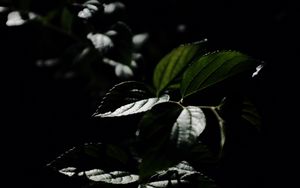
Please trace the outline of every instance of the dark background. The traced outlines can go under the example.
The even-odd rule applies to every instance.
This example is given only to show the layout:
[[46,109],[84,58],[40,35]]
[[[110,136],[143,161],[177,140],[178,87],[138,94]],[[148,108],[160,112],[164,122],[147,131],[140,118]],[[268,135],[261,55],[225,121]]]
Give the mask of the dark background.
[[[152,50],[145,56],[149,67],[154,67],[156,62],[165,54],[179,44],[208,38],[211,45],[218,49],[233,49],[241,51],[267,63],[262,76],[257,84],[255,93],[259,102],[264,124],[261,148],[257,151],[261,156],[261,168],[246,172],[242,167],[232,169],[246,173],[247,178],[241,175],[237,181],[240,186],[243,182],[246,187],[271,187],[278,184],[286,186],[291,184],[290,167],[294,166],[295,158],[292,151],[296,150],[293,129],[297,124],[293,117],[295,112],[289,107],[295,104],[297,72],[296,68],[299,60],[297,51],[299,30],[299,8],[294,1],[280,0],[271,1],[245,0],[247,1],[227,0],[195,1],[172,0],[156,1],[145,0],[141,1],[128,1],[124,1],[127,16],[123,18],[135,33],[150,32],[150,39],[148,44]],[[32,181],[39,176],[42,166],[70,147],[95,139],[96,133],[91,133],[95,123],[90,118],[95,109],[94,98],[90,97],[85,85],[85,81],[80,80],[66,81],[59,81],[52,79],[50,72],[38,70],[32,62],[48,50],[59,54],[61,49],[67,48],[67,44],[58,46],[41,49],[37,47],[42,37],[40,31],[25,26],[20,33],[18,29],[10,28],[5,28],[1,19],[0,41],[1,49],[0,53],[2,86],[1,93],[4,94],[2,105],[1,139],[3,162],[8,168],[9,177],[22,176],[21,181]],[[60,6],[60,1],[37,1],[32,1],[31,9],[41,14]],[[256,172],[260,175],[256,182],[251,181],[251,175]],[[176,29],[181,23],[186,26],[185,32],[180,32]],[[11,187],[21,182],[11,181]],[[3,1],[4,4],[10,1]]]

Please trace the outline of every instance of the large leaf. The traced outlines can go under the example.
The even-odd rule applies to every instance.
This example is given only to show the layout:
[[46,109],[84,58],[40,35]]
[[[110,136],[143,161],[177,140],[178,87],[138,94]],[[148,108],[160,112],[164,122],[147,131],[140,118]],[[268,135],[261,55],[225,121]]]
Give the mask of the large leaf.
[[102,114],[107,112],[114,111],[122,106],[139,101],[145,99],[151,98],[156,96],[151,92],[151,91],[149,87],[142,83],[133,81],[127,81],[116,85],[111,89],[109,91],[104,97],[101,103],[96,112],[93,116],[95,116],[99,114]]
[[203,48],[206,44],[206,40],[190,44],[182,45],[172,51],[163,58],[158,64],[155,69],[153,79],[154,85],[157,90],[157,95],[171,84],[173,84],[174,80],[178,78],[183,72],[190,63],[198,56],[202,53],[204,52]]
[[258,62],[250,57],[239,52],[233,51],[223,51],[219,52],[216,52],[209,54],[203,56],[194,62],[186,71],[183,76],[181,87],[181,91],[182,97],[186,97],[192,94],[213,86],[221,82],[229,79],[235,76],[240,75],[243,73],[252,73],[248,75],[250,76],[257,66]]
[[185,161],[181,162],[175,166],[162,171],[160,171],[149,179],[149,181],[139,186],[141,188],[164,188],[172,186],[177,187],[189,187],[210,188],[215,188],[217,187],[213,180],[210,179],[204,175],[200,172],[197,171]]
[[150,98],[127,104],[127,105],[122,106],[114,111],[112,112],[108,112],[95,115],[95,117],[114,117],[130,115],[148,111],[149,110],[155,105],[164,102],[169,101],[169,96],[167,95],[165,95],[161,97]]

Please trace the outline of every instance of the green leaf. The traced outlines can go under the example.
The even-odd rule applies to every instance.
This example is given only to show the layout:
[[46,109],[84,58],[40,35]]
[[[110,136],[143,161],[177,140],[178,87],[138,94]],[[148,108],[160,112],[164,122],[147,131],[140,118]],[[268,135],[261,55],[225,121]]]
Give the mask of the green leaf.
[[122,106],[118,108],[114,111],[112,112],[110,111],[105,113],[97,114],[96,113],[95,117],[103,117],[101,118],[108,117],[114,117],[130,115],[148,111],[149,110],[155,105],[164,102],[169,101],[169,96],[167,95],[162,95],[164,96],[157,98],[159,97],[145,99]]
[[139,186],[141,188],[155,188],[178,187],[189,187],[210,188],[215,188],[217,187],[213,180],[210,179],[200,172],[196,171],[190,164],[185,161],[181,162],[175,166],[162,171],[157,172],[156,174],[149,179],[149,181]]
[[206,44],[206,40],[190,44],[182,45],[172,51],[163,58],[161,60],[156,67],[154,73],[153,77],[153,81],[154,85],[157,90],[157,96],[171,84],[173,84],[174,80],[181,76],[181,75],[188,65],[198,56],[202,53],[204,52],[204,48]]
[[193,106],[187,106],[189,107],[184,107],[173,126],[172,131],[170,136],[171,140],[172,141],[176,143],[176,147],[180,149],[186,149],[196,143],[198,136],[202,133],[205,128],[206,124],[206,121],[205,116],[201,108]]
[[[137,182],[139,180],[139,176],[128,172],[122,171],[118,171],[106,172],[100,169],[92,169],[94,170],[85,171],[84,173],[90,181],[98,182],[110,184],[115,184],[120,185],[125,184],[129,184]],[[81,173],[78,174],[81,175]]]
[[150,98],[155,97],[151,90],[148,86],[143,83],[132,81],[126,81],[128,82],[123,82],[114,86],[114,87],[107,92],[102,101],[96,112],[95,112],[93,116],[111,111],[114,111],[122,106],[139,101],[141,100]]
[[183,76],[181,87],[181,91],[182,97],[186,97],[200,91],[213,86],[221,82],[232,78],[235,76],[251,72],[250,76],[257,66],[258,62],[250,57],[239,52],[233,51],[222,51],[220,52],[216,52],[209,54],[203,56],[194,62],[186,71]]

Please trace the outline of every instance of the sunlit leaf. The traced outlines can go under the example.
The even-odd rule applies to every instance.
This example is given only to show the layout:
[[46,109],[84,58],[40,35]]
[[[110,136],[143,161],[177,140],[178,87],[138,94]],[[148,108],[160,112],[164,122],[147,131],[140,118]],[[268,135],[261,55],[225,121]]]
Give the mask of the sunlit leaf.
[[178,187],[189,187],[210,188],[215,188],[217,187],[214,181],[210,179],[200,172],[196,171],[190,164],[185,161],[181,161],[177,166],[171,167],[165,170],[157,172],[154,176],[153,176],[145,183],[139,186],[139,188],[155,188]]
[[107,112],[102,114],[98,114],[94,116],[96,117],[114,117],[130,115],[147,111],[151,109],[154,105],[164,102],[169,101],[169,96],[167,95],[165,95],[161,97],[150,98],[127,104],[127,105],[122,106],[114,111],[112,112]]
[[76,168],[74,167],[65,167],[67,168],[60,169],[59,172],[63,174],[71,177],[75,175],[76,173]]
[[149,87],[143,83],[139,82],[131,81],[127,81],[116,85],[111,89],[107,93],[103,98],[101,103],[96,112],[93,116],[95,116],[99,114],[103,114],[107,112],[112,112],[121,107],[122,106],[142,100],[154,97],[156,95],[154,95]]
[[158,94],[166,88],[171,84],[172,84],[174,80],[180,76],[187,67],[193,60],[204,52],[204,48],[206,44],[206,40],[190,44],[182,45],[172,51],[163,58],[161,60],[158,64],[155,69],[153,78],[153,82]]
[[258,64],[258,62],[250,57],[239,52],[233,51],[222,51],[220,52],[216,52],[209,54],[203,56],[194,62],[186,71],[183,76],[183,79],[181,85],[181,93],[184,98],[192,94],[213,86],[221,82],[232,78],[235,76],[245,73],[250,73],[249,75],[250,77]]
[[9,13],[7,17],[6,25],[9,26],[17,26],[22,25],[28,21],[29,20],[35,19],[37,16],[36,14],[31,12],[27,13],[26,12],[28,19],[26,19],[22,17],[22,13],[19,11],[13,11]]
[[201,108],[193,106],[189,106],[184,108],[179,116],[173,126],[172,131],[170,136],[172,141],[176,143],[177,148],[187,148],[195,143],[198,137],[203,131],[205,129],[206,123],[205,116]]
[[128,172],[122,171],[118,171],[106,172],[102,170],[98,169],[92,169],[94,170],[85,171],[84,173],[90,181],[91,180],[97,182],[102,182],[110,184],[128,184],[133,183],[138,181],[139,177],[138,175],[132,174]]
[[94,46],[102,55],[106,53],[109,49],[111,49],[114,45],[112,41],[109,36],[100,33],[92,34],[94,33],[89,33],[87,36],[87,38],[91,41]]

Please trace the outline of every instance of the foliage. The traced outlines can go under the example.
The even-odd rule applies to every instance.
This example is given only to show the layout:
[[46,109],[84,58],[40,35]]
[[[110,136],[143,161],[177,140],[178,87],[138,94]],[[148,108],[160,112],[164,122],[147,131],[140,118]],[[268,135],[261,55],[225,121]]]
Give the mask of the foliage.
[[[80,187],[115,187],[120,186],[145,188],[150,187],[198,187],[209,188],[222,186],[216,174],[220,165],[226,157],[226,147],[231,148],[231,143],[227,139],[227,126],[230,134],[243,134],[238,131],[231,133],[231,124],[242,126],[257,131],[261,124],[260,117],[254,104],[246,92],[261,62],[241,52],[229,50],[210,50],[207,39],[200,41],[181,45],[174,49],[162,58],[156,65],[150,79],[143,76],[137,76],[142,68],[141,55],[138,50],[146,38],[145,34],[142,41],[133,40],[138,35],[133,35],[131,30],[125,22],[119,20],[125,7],[124,3],[91,0],[84,2],[64,1],[60,9],[54,9],[40,15],[25,8],[30,6],[24,4],[22,9],[16,9],[12,7],[1,9],[1,16],[6,18],[5,28],[30,26],[43,31],[42,36],[46,38],[58,35],[62,40],[59,46],[64,51],[45,50],[42,56],[35,54],[36,67],[53,70],[50,75],[60,80],[81,78],[87,82],[92,92],[99,92],[102,101],[97,110],[92,116],[100,128],[99,135],[106,135],[106,139],[96,143],[85,144],[69,150],[47,165],[47,171],[51,173],[48,179],[53,180],[55,186]],[[116,140],[116,134],[126,135]],[[53,42],[49,39],[41,42]],[[153,79],[153,83],[146,82]],[[103,91],[108,91],[104,96]]]

